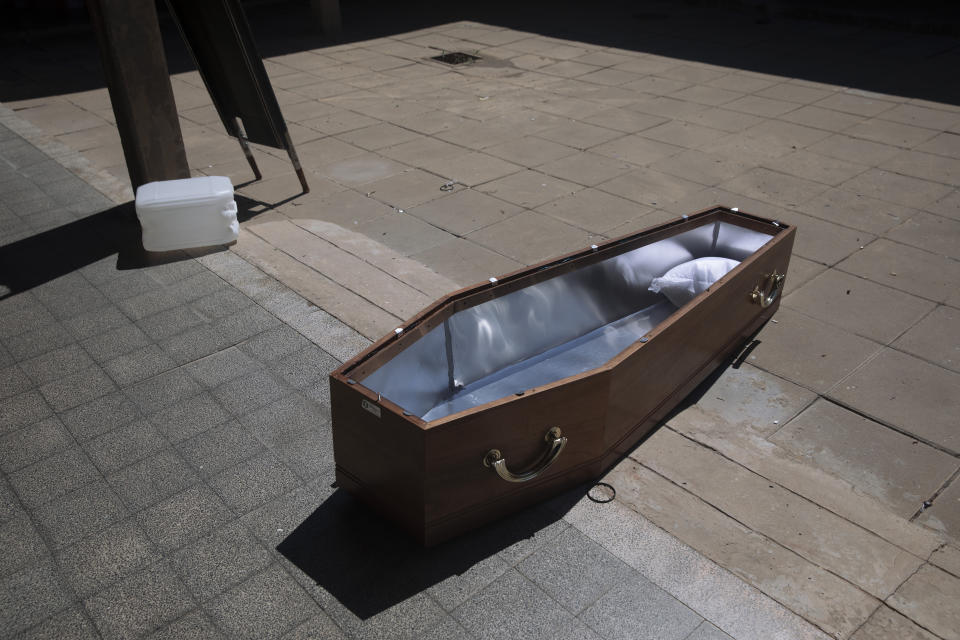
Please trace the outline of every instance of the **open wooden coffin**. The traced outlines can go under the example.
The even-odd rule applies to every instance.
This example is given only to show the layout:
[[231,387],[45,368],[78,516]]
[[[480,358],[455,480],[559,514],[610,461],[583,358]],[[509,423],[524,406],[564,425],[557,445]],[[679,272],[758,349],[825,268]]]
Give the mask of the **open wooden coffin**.
[[[793,227],[719,206],[458,291],[441,299],[330,375],[337,483],[404,527],[425,544],[433,544],[597,476],[624,455],[680,401],[765,322],[777,308],[795,234]],[[664,295],[648,290],[652,280],[678,265],[703,256],[739,260],[739,265],[683,306],[677,308]]]

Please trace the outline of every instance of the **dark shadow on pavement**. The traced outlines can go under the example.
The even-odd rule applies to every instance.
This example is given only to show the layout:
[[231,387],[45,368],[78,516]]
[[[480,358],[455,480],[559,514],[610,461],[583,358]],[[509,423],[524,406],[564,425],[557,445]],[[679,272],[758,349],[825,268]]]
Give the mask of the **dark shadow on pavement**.
[[114,254],[118,255],[118,269],[142,262],[143,250],[140,239],[140,228],[135,216],[134,205],[130,202],[103,211],[4,246],[0,247],[0,285],[10,290],[4,297],[30,289],[62,276]]
[[[691,61],[951,104],[960,104],[960,87],[948,69],[957,68],[960,44],[960,6],[926,0],[918,3],[860,2],[844,11],[844,3],[830,3],[825,0],[691,0],[687,2],[618,0],[596,3],[533,0],[521,3],[492,0],[476,3],[430,1],[418,3],[400,3],[377,0],[342,0],[344,32],[337,40],[320,34],[306,0],[281,2],[259,2],[244,4],[259,52],[264,58],[403,33],[464,20],[605,47],[615,47],[673,58],[676,62]],[[23,67],[13,63],[0,73],[0,101],[6,102],[105,87],[93,33],[84,32],[0,44],[4,60],[29,60]],[[191,58],[161,3],[161,25],[170,73],[193,70]],[[942,30],[930,33],[916,33],[924,23]],[[769,6],[759,20],[758,6]],[[477,50],[490,46],[477,41]]]
[[546,503],[525,509],[513,515],[432,548],[423,548],[409,536],[340,488],[277,546],[278,551],[359,618],[367,619],[453,576],[463,573],[479,562],[517,543],[533,537],[559,520],[589,490],[589,484],[574,489]]
[[[116,254],[116,270],[128,270],[180,261],[226,249],[226,244],[191,249],[189,254],[183,251],[149,252],[142,247],[141,231],[133,202],[127,202],[69,223],[0,247],[0,299],[31,289]],[[237,195],[238,217],[244,220],[272,207]]]

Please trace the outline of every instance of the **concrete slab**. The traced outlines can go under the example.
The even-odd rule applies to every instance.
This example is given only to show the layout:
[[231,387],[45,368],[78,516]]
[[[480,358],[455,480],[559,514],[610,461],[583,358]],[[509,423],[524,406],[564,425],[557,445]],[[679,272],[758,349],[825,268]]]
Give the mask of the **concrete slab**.
[[930,302],[873,282],[845,274],[836,270],[829,270],[814,278],[784,299],[784,305],[810,316],[824,321],[853,333],[883,344],[888,344],[906,331],[932,311],[935,305]]
[[[828,633],[846,637],[860,626],[877,606],[878,601],[855,586],[751,529],[687,491],[682,484],[676,484],[627,458],[605,476],[604,481],[616,487],[618,500],[758,589],[784,606],[811,621]],[[784,574],[794,576],[794,580],[784,581]]]
[[768,323],[757,336],[760,343],[749,356],[749,362],[796,383],[821,393],[825,392],[846,376],[857,369],[882,349],[881,345],[842,330],[783,306],[777,315],[777,323]]
[[960,451],[960,435],[956,433],[954,417],[960,411],[959,400],[954,392],[960,382],[960,375],[891,349],[884,349],[878,356],[838,384],[829,392],[829,396],[849,405],[866,415],[895,426],[926,441],[954,454]]
[[473,241],[523,264],[530,264],[589,246],[601,237],[542,214],[531,211],[526,211],[477,231],[469,235],[468,239]]
[[687,489],[754,530],[769,537],[814,563],[826,567],[878,598],[886,598],[922,563],[920,559],[779,486],[696,443],[670,431],[659,431],[634,452],[631,457],[677,484],[685,482]]
[[770,439],[827,472],[847,480],[856,488],[878,499],[905,519],[910,519],[927,499],[933,495],[960,466],[954,457],[890,430],[875,422],[821,399],[776,432]]
[[950,370],[960,372],[960,344],[955,340],[960,330],[960,311],[946,306],[940,306],[904,334],[894,343],[895,347],[923,358]]
[[960,577],[960,546],[944,545],[935,551],[931,556],[930,562],[936,565],[954,575]]
[[852,636],[850,640],[936,640],[936,637],[887,606],[883,604],[860,629]]
[[888,602],[891,607],[915,620],[923,627],[935,633],[946,640],[955,640],[960,637],[960,611],[953,605],[960,596],[960,579],[928,564],[923,566],[892,595]]
[[616,501],[601,506],[585,499],[577,503],[564,518],[576,528],[644,575],[655,584],[683,602],[695,612],[732,637],[745,640],[825,640],[828,636],[781,605],[741,582],[731,574],[701,556],[645,519],[637,518],[635,513]]
[[934,529],[945,533],[955,541],[960,541],[960,483],[954,478],[933,501],[933,506],[926,510],[918,517],[919,521]]

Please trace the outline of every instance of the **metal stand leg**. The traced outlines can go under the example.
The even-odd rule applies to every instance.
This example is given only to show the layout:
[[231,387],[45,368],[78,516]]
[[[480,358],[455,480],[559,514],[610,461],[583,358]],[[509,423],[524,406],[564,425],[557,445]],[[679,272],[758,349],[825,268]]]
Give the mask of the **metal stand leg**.
[[247,141],[241,134],[238,139],[248,162],[254,174],[256,180],[262,179],[262,175],[257,165],[254,157]]
[[306,181],[305,176],[300,163],[288,131],[285,130],[283,134],[287,152],[299,180],[303,189],[303,193],[309,193],[309,187]]

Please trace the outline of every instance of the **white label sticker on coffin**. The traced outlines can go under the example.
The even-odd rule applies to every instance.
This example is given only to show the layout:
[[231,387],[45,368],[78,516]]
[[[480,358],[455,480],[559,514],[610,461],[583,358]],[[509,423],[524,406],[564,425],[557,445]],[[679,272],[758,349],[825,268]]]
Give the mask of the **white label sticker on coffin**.
[[381,411],[380,407],[372,403],[365,399],[361,401],[362,408],[379,418],[381,417]]

